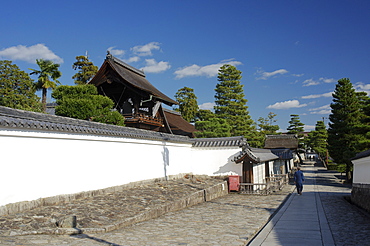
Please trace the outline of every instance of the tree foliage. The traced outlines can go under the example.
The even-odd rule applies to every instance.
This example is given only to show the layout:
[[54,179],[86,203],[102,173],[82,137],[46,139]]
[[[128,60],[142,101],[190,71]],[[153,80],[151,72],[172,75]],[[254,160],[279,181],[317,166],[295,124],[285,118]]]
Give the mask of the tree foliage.
[[304,136],[303,135],[304,129],[304,124],[300,122],[300,120],[299,115],[293,114],[291,116],[290,114],[291,120],[290,119],[289,123],[290,124],[287,129],[289,131],[286,133],[291,134],[296,134],[300,137]]
[[325,126],[324,121],[317,121],[315,128],[315,130],[308,133],[308,137],[304,140],[306,140],[306,145],[311,148],[322,158],[326,157],[327,151],[327,140],[328,134]]
[[216,106],[214,107],[217,118],[225,119],[231,127],[231,136],[245,136],[251,145],[255,147],[254,141],[258,141],[256,138],[257,135],[253,120],[251,118],[248,111],[248,106],[246,106],[247,101],[244,94],[243,86],[240,81],[242,77],[241,72],[231,65],[225,64],[219,69],[218,78],[218,83],[216,86],[215,102]]
[[274,118],[278,115],[272,112],[269,112],[268,116],[265,118],[261,117],[258,119],[258,123],[260,124],[257,124],[259,131],[264,134],[267,135],[277,134],[277,131],[281,128],[277,125],[273,125],[277,120]]
[[182,118],[189,122],[195,122],[196,115],[199,109],[196,95],[194,94],[194,90],[191,88],[187,87],[183,87],[176,92],[175,97],[176,100],[179,104],[178,108],[174,109],[177,111],[181,112],[181,114]]
[[42,112],[42,107],[40,102],[40,98],[35,95],[36,90],[33,81],[26,72],[20,70],[18,66],[7,60],[0,60],[0,105],[13,108],[31,111]]
[[330,156],[339,164],[345,163],[347,168],[347,179],[351,179],[350,172],[352,163],[351,163],[350,158],[354,157],[357,152],[361,152],[363,150],[360,143],[365,140],[365,136],[361,132],[363,125],[361,121],[364,117],[362,111],[363,107],[360,102],[359,96],[355,91],[352,84],[348,78],[339,79],[333,94],[333,101],[330,106],[332,110],[328,118],[330,119],[328,133],[328,148]]
[[89,60],[87,56],[76,56],[77,61],[73,64],[72,68],[75,70],[79,69],[79,71],[71,78],[75,80],[75,84],[79,85],[83,85],[87,83],[97,72],[98,71],[98,67],[94,65],[92,61]]
[[89,120],[98,122],[124,126],[124,117],[118,112],[113,110],[114,102],[109,98],[104,96],[98,95],[97,88],[93,85],[77,85],[75,86],[59,86],[52,92],[52,97],[56,99],[57,106],[55,110],[56,115],[64,116],[78,119]]
[[230,126],[225,119],[218,118],[214,117],[212,117],[205,121],[197,121],[195,124],[195,128],[200,131],[194,132],[194,133],[197,138],[206,138],[225,137],[229,137],[231,136],[230,132],[231,128]]
[[55,89],[60,82],[57,80],[61,77],[61,73],[59,70],[60,64],[56,64],[49,60],[37,59],[36,58],[36,62],[39,67],[39,70],[31,69],[33,72],[30,73],[30,75],[38,75],[38,80],[35,85],[37,90],[42,90],[42,101],[43,109],[45,112],[46,108],[47,90],[48,89]]

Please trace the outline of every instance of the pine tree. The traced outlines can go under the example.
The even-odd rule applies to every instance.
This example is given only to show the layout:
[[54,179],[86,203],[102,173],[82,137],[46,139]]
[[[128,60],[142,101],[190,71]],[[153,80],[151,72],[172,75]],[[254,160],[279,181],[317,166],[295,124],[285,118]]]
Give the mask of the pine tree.
[[72,68],[75,70],[79,69],[79,71],[71,78],[75,80],[75,84],[79,85],[83,85],[87,83],[97,72],[98,71],[98,67],[93,64],[94,63],[90,61],[87,56],[76,56],[77,61],[73,64]]
[[312,148],[321,158],[324,158],[327,154],[327,138],[328,136],[324,121],[317,121],[315,128],[315,130],[308,133],[308,136],[306,140],[306,144],[307,146]]
[[176,100],[179,104],[178,108],[174,110],[181,112],[181,114],[182,118],[189,122],[195,122],[196,115],[199,109],[196,96],[193,89],[188,87],[183,87],[176,92],[175,97]]
[[328,133],[328,147],[329,153],[336,163],[341,164],[346,164],[346,169],[347,179],[351,180],[350,170],[351,172],[352,165],[350,158],[354,157],[356,153],[361,151],[358,144],[366,137],[361,134],[361,119],[362,115],[361,110],[361,106],[359,98],[354,89],[352,84],[348,78],[339,79],[333,94],[333,101],[330,105],[332,109],[329,119],[330,119]]
[[198,138],[208,138],[225,137],[229,137],[231,136],[230,132],[231,128],[230,126],[225,119],[223,119],[214,117],[212,118],[211,118],[206,121],[199,121],[195,122],[195,127],[198,131],[194,132],[195,136]]
[[267,118],[260,117],[258,120],[259,124],[258,123],[259,131],[262,133],[266,135],[278,134],[276,132],[278,131],[280,127],[277,125],[273,125],[277,120],[274,119],[277,115],[270,111],[267,117]]
[[245,136],[248,140],[252,146],[254,139],[256,136],[256,131],[253,120],[251,118],[248,111],[248,106],[246,106],[247,101],[244,94],[243,86],[240,82],[241,78],[241,71],[237,70],[236,67],[226,64],[219,69],[218,78],[219,83],[216,86],[215,105],[215,113],[218,118],[225,119],[231,127],[231,136]]
[[42,106],[40,102],[40,98],[35,95],[36,89],[33,81],[26,72],[20,70],[18,66],[7,60],[2,60],[0,63],[0,105],[13,108],[31,111],[42,112]]

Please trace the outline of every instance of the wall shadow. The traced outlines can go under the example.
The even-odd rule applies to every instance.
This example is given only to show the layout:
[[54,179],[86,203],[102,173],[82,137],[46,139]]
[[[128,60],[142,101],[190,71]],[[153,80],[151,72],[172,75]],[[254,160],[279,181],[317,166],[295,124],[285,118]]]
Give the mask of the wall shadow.
[[89,239],[103,245],[118,246],[123,246],[123,245],[110,242],[99,238],[90,236],[86,234],[78,234],[76,235],[71,235],[70,237],[78,239]]

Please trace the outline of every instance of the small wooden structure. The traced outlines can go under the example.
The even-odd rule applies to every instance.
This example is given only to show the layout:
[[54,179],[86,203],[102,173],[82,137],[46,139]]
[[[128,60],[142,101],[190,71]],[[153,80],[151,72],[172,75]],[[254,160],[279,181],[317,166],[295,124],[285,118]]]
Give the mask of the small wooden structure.
[[113,56],[108,52],[105,60],[97,73],[89,83],[95,85],[98,89],[99,94],[110,97],[115,102],[115,109],[119,111],[125,118],[125,125],[131,127],[161,132],[177,134],[192,137],[195,130],[194,126],[182,119],[180,114],[166,110],[161,106],[164,104],[170,106],[178,103],[165,95],[152,85],[146,78],[144,72],[133,67]]

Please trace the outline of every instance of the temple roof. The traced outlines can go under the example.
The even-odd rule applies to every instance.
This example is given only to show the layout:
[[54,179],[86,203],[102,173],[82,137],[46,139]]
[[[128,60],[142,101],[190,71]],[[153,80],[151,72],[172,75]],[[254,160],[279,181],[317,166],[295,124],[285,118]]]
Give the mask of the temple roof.
[[133,67],[127,64],[115,57],[108,53],[107,57],[97,73],[92,79],[89,83],[98,86],[110,80],[110,76],[113,76],[112,71],[116,71],[115,72],[114,76],[119,76],[118,82],[119,81],[124,84],[124,83],[128,83],[128,85],[137,89],[144,91],[158,100],[170,106],[178,103],[161,92],[150,83],[145,77],[144,72]]
[[277,148],[281,149],[283,148],[296,149],[298,148],[298,141],[299,141],[297,136],[293,134],[288,134],[286,135],[266,135],[265,145],[264,148],[269,149],[273,149]]
[[185,135],[190,137],[194,137],[194,136],[193,132],[197,131],[195,128],[195,126],[191,124],[182,118],[180,113],[172,110],[170,110],[163,108],[164,113],[168,123],[170,126],[171,130],[174,134]]

